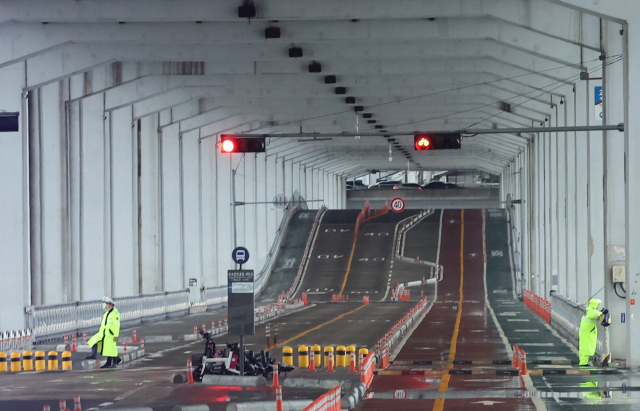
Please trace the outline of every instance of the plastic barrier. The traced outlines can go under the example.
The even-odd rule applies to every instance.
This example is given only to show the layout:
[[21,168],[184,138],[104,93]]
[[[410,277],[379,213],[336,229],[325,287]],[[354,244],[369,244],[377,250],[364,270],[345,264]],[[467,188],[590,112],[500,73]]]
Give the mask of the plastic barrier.
[[337,294],[333,294],[332,297],[332,302],[349,302],[349,296],[347,295]]
[[524,300],[525,304],[535,311],[539,315],[549,323],[551,323],[551,303],[526,289],[524,291]]
[[327,393],[322,395],[303,410],[304,411],[340,411],[341,407],[341,388],[338,386]]
[[528,375],[527,366],[526,352],[518,347],[517,345],[513,345],[513,352],[512,367],[518,370],[520,375]]
[[371,350],[361,363],[360,368],[361,382],[363,382],[368,389],[373,379],[375,368],[375,352]]
[[411,325],[416,321],[425,310],[428,302],[424,296],[420,302],[413,307],[384,334],[379,340],[376,346],[379,351],[380,357],[380,364],[381,369],[385,363],[388,367],[389,356],[402,338],[410,329]]
[[7,357],[6,353],[4,351],[0,351],[0,372],[8,372]]
[[301,368],[309,368],[309,351],[307,346],[305,345],[301,345],[298,349],[298,367]]

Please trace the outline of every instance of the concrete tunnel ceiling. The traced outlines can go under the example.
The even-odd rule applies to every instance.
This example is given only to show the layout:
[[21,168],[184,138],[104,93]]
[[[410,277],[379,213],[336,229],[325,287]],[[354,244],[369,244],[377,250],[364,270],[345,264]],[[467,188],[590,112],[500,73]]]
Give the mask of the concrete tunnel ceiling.
[[[466,136],[461,150],[414,152],[412,136],[398,136],[389,162],[389,144],[384,132],[505,128],[553,126],[559,105],[572,94],[583,70],[597,78],[604,64],[616,64],[620,58],[611,55],[601,61],[597,29],[598,18],[546,1],[484,0],[410,0],[395,2],[384,0],[321,1],[281,0],[255,1],[256,18],[238,18],[239,1],[157,0],[117,1],[35,0],[0,6],[0,32],[13,33],[13,41],[0,44],[0,68],[28,58],[27,82],[30,89],[97,67],[109,67],[114,77],[134,69],[139,79],[119,82],[104,95],[107,111],[133,104],[134,117],[138,118],[197,103],[200,114],[179,120],[181,132],[198,129],[203,137],[209,137],[212,124],[227,119],[228,132],[280,133],[303,132],[333,133],[362,131],[379,133],[380,137],[343,137],[303,144],[292,138],[269,138],[267,152],[302,162],[309,160],[326,164],[326,168],[353,177],[372,169],[397,170],[452,170],[477,169],[497,174],[523,149],[531,135],[511,134]],[[265,38],[265,28],[279,27],[280,38]],[[302,57],[288,57],[292,46],[302,49]],[[309,72],[311,63],[318,63],[321,72]],[[324,76],[335,76],[337,82],[327,84]],[[354,106],[363,106],[363,111],[356,113]]]

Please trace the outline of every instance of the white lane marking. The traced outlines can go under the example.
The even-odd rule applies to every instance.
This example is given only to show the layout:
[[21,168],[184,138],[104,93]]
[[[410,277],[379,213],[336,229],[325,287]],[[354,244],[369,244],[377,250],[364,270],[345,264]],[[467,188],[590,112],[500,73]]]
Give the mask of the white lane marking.
[[528,322],[531,320],[527,319],[507,319],[508,322]]
[[501,312],[503,313],[499,313],[498,316],[515,316],[520,313],[514,312]]
[[552,343],[520,343],[519,346],[523,346],[538,347],[544,347],[553,346],[556,344]]
[[[501,326],[489,301],[486,277],[487,279],[487,269],[486,264],[484,264],[483,273],[483,277],[485,296],[485,304],[488,308],[493,321],[505,347],[508,357],[512,357],[513,353],[511,346]],[[531,399],[537,411],[547,411],[546,405],[537,395],[538,392],[529,375],[522,375],[521,377],[523,382],[524,382],[528,392],[533,393],[534,397]],[[486,234],[483,229],[483,242],[486,241]],[[513,267],[511,264],[511,269],[513,274]],[[513,280],[513,276],[512,274],[512,282]]]
[[113,402],[106,402],[98,405],[101,407],[104,406],[108,406],[113,404]]
[[513,331],[517,332],[540,332],[540,330],[538,329],[517,329]]

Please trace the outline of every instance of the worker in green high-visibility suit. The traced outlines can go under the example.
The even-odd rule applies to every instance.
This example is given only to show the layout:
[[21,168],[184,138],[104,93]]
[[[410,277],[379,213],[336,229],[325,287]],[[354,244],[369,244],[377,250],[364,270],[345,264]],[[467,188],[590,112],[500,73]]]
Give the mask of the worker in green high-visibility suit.
[[604,314],[608,313],[607,309],[600,310],[601,300],[597,299],[591,299],[584,313],[580,323],[579,336],[579,365],[584,366],[588,365],[590,357],[595,355],[597,340],[597,327],[600,317]]
[[115,368],[119,362],[117,347],[117,341],[120,331],[120,315],[118,311],[115,307],[114,301],[110,298],[106,296],[102,298],[105,311],[101,322],[99,331],[88,341],[88,345],[93,348],[90,356],[86,357],[88,359],[96,359],[98,350],[100,350],[102,355],[107,358],[105,365],[100,368]]

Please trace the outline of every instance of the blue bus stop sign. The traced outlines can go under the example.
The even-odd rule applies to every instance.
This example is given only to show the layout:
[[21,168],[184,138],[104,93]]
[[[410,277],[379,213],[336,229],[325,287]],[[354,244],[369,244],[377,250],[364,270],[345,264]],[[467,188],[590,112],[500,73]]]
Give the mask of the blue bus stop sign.
[[232,258],[235,263],[240,264],[245,264],[248,262],[249,258],[249,254],[248,250],[244,247],[236,247],[232,252]]

